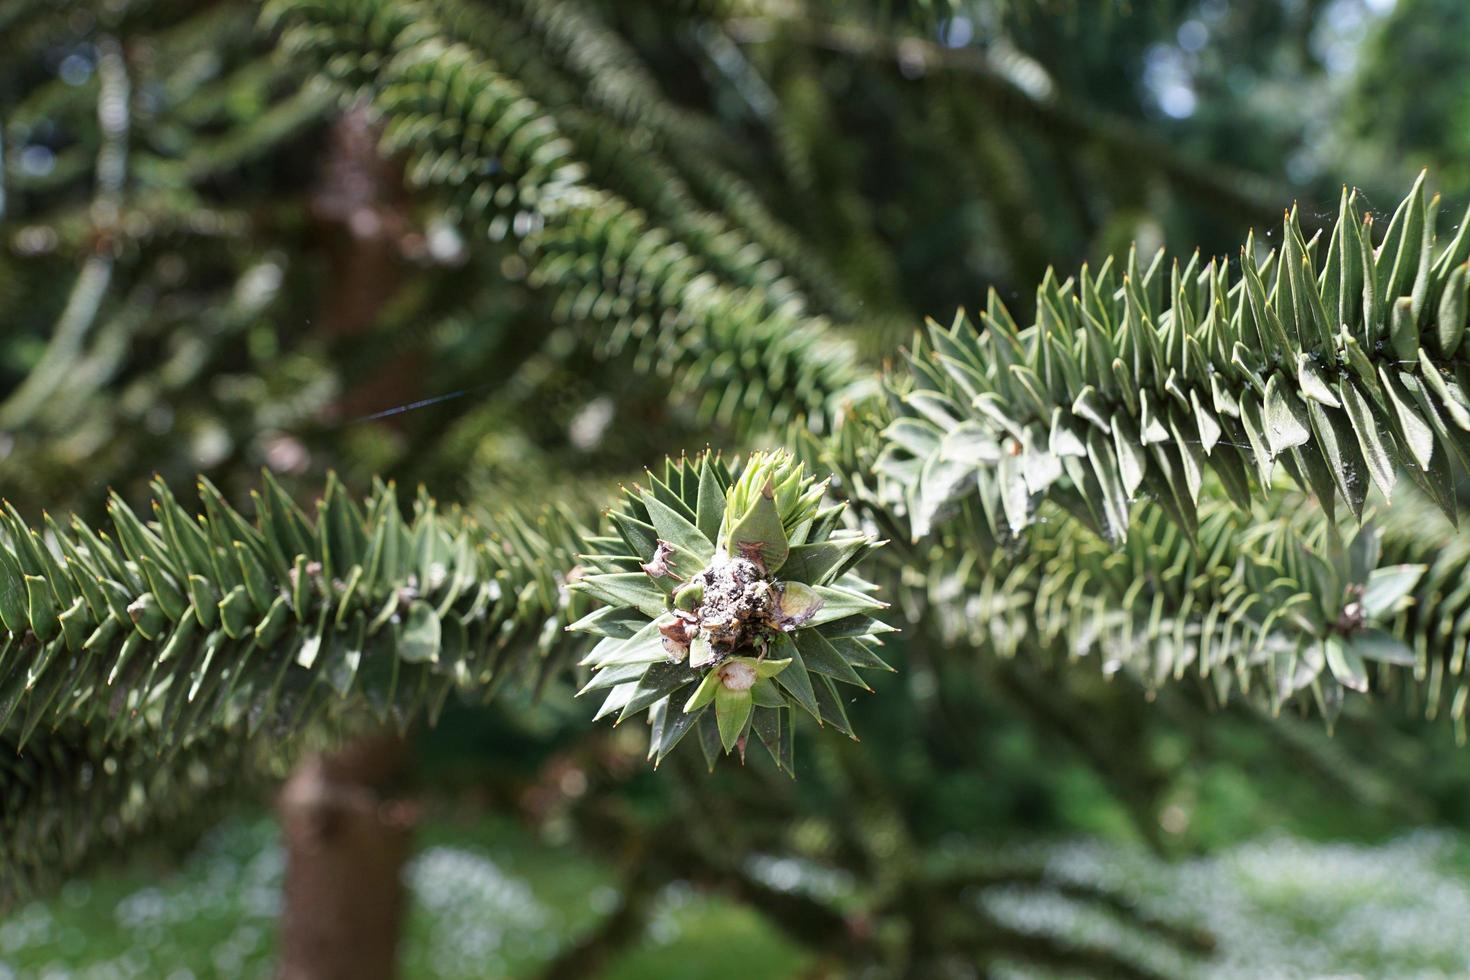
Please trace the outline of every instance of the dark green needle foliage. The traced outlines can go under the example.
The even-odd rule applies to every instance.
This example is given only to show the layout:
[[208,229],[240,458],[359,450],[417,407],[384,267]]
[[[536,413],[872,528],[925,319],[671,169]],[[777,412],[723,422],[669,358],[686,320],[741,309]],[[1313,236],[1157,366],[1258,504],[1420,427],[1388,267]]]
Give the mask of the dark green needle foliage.
[[1394,666],[1411,668],[1432,714],[1447,698],[1459,732],[1465,731],[1464,658],[1443,645],[1463,633],[1451,615],[1433,622],[1417,614],[1440,605],[1441,584],[1420,583],[1425,543],[1455,535],[1399,522],[1381,543],[1364,510],[1418,513],[1429,500],[1454,524],[1460,510],[1454,483],[1470,461],[1470,412],[1463,355],[1470,237],[1463,222],[1449,243],[1437,243],[1422,176],[1379,237],[1347,191],[1331,231],[1305,241],[1294,213],[1284,223],[1282,251],[1259,255],[1253,240],[1243,248],[1238,279],[1224,262],[1169,263],[1162,252],[1144,270],[1133,255],[1121,273],[1110,265],[1063,280],[1050,273],[1037,291],[1037,322],[1021,329],[993,293],[979,332],[962,315],[949,329],[933,324],[908,358],[910,369],[894,386],[892,417],[872,467],[885,483],[883,505],[902,511],[915,539],[936,533],[949,549],[995,549],[996,559],[963,559],[981,580],[962,585],[1001,616],[984,629],[1006,653],[1022,649],[1037,633],[1076,655],[1098,651],[1113,668],[1129,665],[1154,683],[1192,668],[1210,679],[1222,702],[1236,689],[1262,696],[1274,708],[1305,689],[1333,718],[1346,690],[1368,691],[1368,663],[1377,663],[1387,686]]
[[1359,519],[1372,487],[1391,500],[1402,473],[1453,518],[1453,462],[1470,466],[1470,368],[1462,350],[1470,300],[1470,220],[1462,221],[1452,241],[1436,247],[1434,216],[1439,207],[1426,199],[1422,175],[1380,238],[1346,190],[1331,232],[1306,240],[1294,211],[1283,225],[1281,251],[1260,255],[1254,237],[1242,248],[1238,275],[1223,261],[1169,261],[1162,251],[1144,269],[1133,252],[1123,270],[1108,263],[1063,281],[1049,273],[1037,291],[1035,324],[1021,329],[993,292],[978,331],[962,315],[948,330],[935,325],[910,360],[916,383],[904,398],[911,415],[888,430],[899,458],[922,462],[907,490],[915,534],[924,535],[938,511],[982,482],[1000,502],[1005,526],[1018,533],[1031,522],[1035,503],[1044,496],[1062,505],[1099,533],[1121,542],[1128,534],[1130,501],[1145,493],[1192,535],[1207,474],[1219,482],[1215,492],[1242,507],[1271,492],[1277,464],[1330,515],[1338,499]]
[[875,544],[866,534],[840,526],[842,505],[823,505],[824,488],[787,454],[753,455],[732,472],[718,456],[709,453],[668,463],[663,476],[648,475],[649,488],[627,491],[627,499],[610,513],[613,535],[592,540],[599,550],[583,557],[584,571],[571,587],[607,604],[569,628],[603,637],[583,661],[596,671],[583,693],[607,690],[598,717],[616,713],[619,721],[647,710],[652,728],[649,757],[659,762],[689,733],[694,731],[709,763],[738,747],[743,759],[752,730],[782,770],[794,770],[794,723],[799,710],[852,735],[837,683],[867,688],[856,669],[888,666],[875,654],[879,634],[893,629],[875,617],[885,605],[852,569]]
[[67,528],[48,520],[45,537],[25,527],[13,510],[4,516],[5,540],[0,549],[0,613],[7,631],[0,663],[0,727],[15,727],[18,749],[40,728],[81,721],[112,738],[147,729],[165,745],[187,744],[223,729],[239,727],[281,738],[308,731],[319,716],[336,717],[357,704],[386,721],[404,724],[420,710],[435,711],[455,686],[486,695],[514,676],[533,677],[570,652],[558,640],[557,617],[576,613],[578,602],[562,595],[562,575],[581,546],[581,534],[571,520],[508,521],[493,529],[421,495],[405,518],[393,487],[381,486],[361,505],[332,480],[310,518],[268,477],[249,522],[206,481],[199,486],[203,512],[191,513],[158,481],[150,519],[144,521],[118,497],[111,502],[112,530],[97,531],[75,518]]
[[[1276,137],[1249,144],[1215,108],[1152,133],[1144,51],[1173,48],[1195,4],[1159,3],[1147,21],[1066,4],[1087,45],[1017,4],[617,4],[583,0],[272,0],[247,6],[134,0],[95,11],[23,0],[0,5],[0,60],[0,315],[6,326],[0,409],[0,628],[0,901],[166,824],[289,762],[301,746],[366,723],[433,721],[452,697],[480,704],[513,687],[554,702],[580,688],[581,718],[646,719],[650,780],[682,780],[685,757],[743,762],[679,787],[697,801],[738,780],[767,780],[749,822],[751,847],[783,854],[787,819],[812,779],[792,785],[799,725],[830,820],[846,852],[905,838],[903,809],[870,774],[949,736],[970,747],[967,690],[1028,705],[1138,799],[1146,766],[1042,675],[1114,679],[1110,720],[1130,684],[1189,713],[1248,700],[1269,716],[1300,707],[1334,721],[1372,697],[1466,724],[1470,545],[1457,527],[1470,459],[1470,219],[1440,237],[1443,210],[1422,176],[1396,210],[1379,215],[1346,189],[1330,215],[1292,207],[1279,230],[1247,235],[1242,220],[1290,203]],[[916,854],[854,856],[894,917],[916,903],[889,871]],[[862,698],[896,627],[904,683]],[[1188,147],[1227,143],[1253,179],[1194,160]],[[814,902],[801,911],[849,946],[851,917]],[[1165,235],[1206,252],[1116,251],[1117,242]],[[1392,178],[1314,173],[1299,190]],[[58,78],[48,51],[72,51],[89,67]],[[612,494],[617,478],[661,458],[639,486]],[[1209,30],[1251,37],[1252,12]],[[994,284],[978,315],[947,312]],[[944,950],[910,972],[940,976]],[[197,472],[198,504],[173,496]],[[941,318],[898,349],[926,312]],[[391,482],[429,487],[401,501]],[[971,927],[951,906],[944,929]]]
[[[1379,246],[1361,237],[1350,196],[1321,265],[1290,221],[1282,259],[1247,256],[1241,282],[1197,261],[1173,273],[1170,304],[1164,302],[1162,264],[1041,285],[1038,324],[1022,332],[993,301],[984,332],[935,328],[890,382],[901,418],[853,413],[831,439],[837,455],[879,424],[888,447],[848,484],[878,480],[879,493],[856,501],[877,524],[905,514],[916,538],[938,533],[959,576],[926,597],[941,614],[956,592],[980,592],[983,627],[1009,654],[1061,645],[1075,655],[1100,649],[1111,670],[1126,664],[1156,683],[1194,664],[1223,698],[1261,672],[1273,707],[1309,690],[1332,716],[1345,689],[1367,690],[1369,662],[1428,672],[1428,622],[1403,616],[1424,565],[1381,563],[1377,531],[1337,526],[1331,492],[1340,489],[1359,515],[1369,474],[1350,467],[1376,446],[1385,454],[1380,487],[1391,491],[1401,457],[1426,491],[1447,473],[1459,384],[1451,370],[1464,324],[1464,238],[1434,256],[1422,189],[1416,186]],[[421,496],[406,521],[386,487],[359,508],[331,481],[312,521],[270,480],[249,523],[204,483],[204,514],[190,516],[160,483],[151,522],[114,499],[111,537],[76,522],[43,538],[7,514],[4,706],[23,743],[39,725],[97,719],[115,733],[145,723],[171,742],[238,721],[285,734],[356,702],[401,721],[459,688],[488,694],[514,675],[544,674],[566,650],[557,640],[584,594],[604,604],[576,626],[603,638],[583,662],[596,670],[587,690],[608,690],[600,715],[650,712],[655,760],[694,730],[707,757],[745,747],[751,729],[786,769],[798,710],[848,732],[837,681],[864,686],[854,668],[876,666],[877,601],[850,569],[872,543],[838,524],[840,511],[787,455],[755,456],[736,474],[710,455],[673,463],[609,514],[609,535],[586,539],[566,515],[507,521],[498,534]],[[945,530],[945,520],[976,494],[980,549]],[[1320,331],[1326,293],[1345,320],[1337,336]],[[1028,531],[1040,500],[1068,515]],[[1301,489],[1278,486],[1271,471],[1278,457]],[[1015,617],[1011,624],[985,604],[999,595]],[[1128,565],[1138,527],[1149,536]]]

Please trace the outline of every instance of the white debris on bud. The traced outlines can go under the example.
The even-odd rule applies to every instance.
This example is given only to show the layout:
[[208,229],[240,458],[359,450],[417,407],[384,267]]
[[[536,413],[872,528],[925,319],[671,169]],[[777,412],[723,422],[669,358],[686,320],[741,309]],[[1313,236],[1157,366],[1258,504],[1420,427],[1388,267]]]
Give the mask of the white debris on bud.
[[702,630],[719,653],[723,656],[752,643],[768,625],[771,607],[773,602],[769,584],[758,565],[743,558],[718,559],[692,580],[703,587],[696,610]]
[[736,692],[744,692],[750,690],[757,681],[757,671],[748,664],[732,660],[719,668],[719,678],[724,687],[728,690]]

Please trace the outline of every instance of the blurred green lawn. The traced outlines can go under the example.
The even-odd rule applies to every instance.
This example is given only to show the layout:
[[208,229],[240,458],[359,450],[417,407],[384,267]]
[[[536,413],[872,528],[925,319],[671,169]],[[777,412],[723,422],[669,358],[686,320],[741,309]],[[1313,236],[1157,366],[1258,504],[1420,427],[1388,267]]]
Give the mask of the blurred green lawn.
[[[1345,976],[1396,978],[1470,976],[1470,846],[1461,838],[1441,832],[1419,832],[1375,845],[1312,843],[1281,835],[1223,849],[1211,857],[1167,864],[1129,846],[1084,841],[1008,847],[1002,857],[1043,859],[1050,877],[1123,889],[1143,908],[1168,920],[1207,926],[1219,939],[1219,954],[1207,962],[1189,960],[1161,940],[1131,928],[1105,909],[1034,889],[1007,887],[982,892],[976,900],[1017,928],[1067,937],[1078,945],[1108,947],[1167,976],[1222,978]],[[210,833],[183,865],[168,872],[142,865],[72,883],[49,901],[30,904],[0,924],[0,979],[141,978],[270,977],[283,857],[268,817],[230,820]],[[419,851],[408,872],[413,899],[403,975],[432,980],[530,976],[607,913],[618,899],[609,868],[571,847],[550,846],[504,818],[476,818],[472,823],[431,822],[421,834]],[[678,884],[661,892],[648,927],[606,973],[617,980],[686,977],[696,962],[700,978],[797,977],[813,965],[814,959],[748,909]],[[1044,975],[1017,963],[1015,977]]]
[[[165,873],[140,866],[71,883],[49,901],[29,904],[0,924],[0,978],[201,980],[206,977],[271,977],[284,861],[271,820],[261,818],[229,821],[211,832],[181,867]],[[419,851],[408,872],[413,903],[406,939],[404,977],[452,980],[529,975],[599,920],[618,900],[611,871],[573,849],[542,845],[510,821],[489,818],[467,825],[434,822],[419,835]],[[691,957],[698,957],[703,978],[788,977],[800,972],[805,955],[748,910],[714,898],[671,889],[662,895],[647,936],[616,962],[609,976],[626,979],[683,976]],[[709,954],[714,946],[733,942],[742,951],[738,959]]]

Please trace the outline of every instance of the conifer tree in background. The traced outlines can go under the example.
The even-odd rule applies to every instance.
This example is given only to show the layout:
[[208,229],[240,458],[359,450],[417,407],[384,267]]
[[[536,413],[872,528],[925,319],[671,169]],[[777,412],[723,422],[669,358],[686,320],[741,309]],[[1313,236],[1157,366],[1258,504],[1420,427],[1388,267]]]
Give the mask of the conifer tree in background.
[[[1084,754],[1155,844],[1160,776],[1134,751],[1142,724],[1119,691],[1148,690],[1163,718],[1203,746],[1231,703],[1357,798],[1419,805],[1372,774],[1344,775],[1329,746],[1276,716],[1308,706],[1332,723],[1370,697],[1466,727],[1470,543],[1456,530],[1470,448],[1470,217],[1447,232],[1425,176],[1386,214],[1345,189],[1333,208],[1273,209],[1323,198],[1338,172],[1280,177],[1278,135],[1216,152],[1238,120],[1205,116],[1170,144],[1127,111],[1100,112],[1072,94],[1136,108],[1141,46],[1200,14],[1184,1],[1128,16],[1079,5],[1045,18],[978,4],[940,13],[820,4],[601,5],[577,0],[291,0],[93,5],[14,0],[0,7],[4,345],[0,557],[0,905],[164,827],[197,826],[232,796],[347,736],[407,730],[459,701],[579,688],[587,717],[647,720],[646,757],[708,813],[733,762],[742,780],[801,774],[795,789],[762,782],[762,819],[680,838],[619,813],[596,793],[575,819],[589,842],[616,831],[645,848],[624,902],[679,874],[721,880],[798,937],[843,962],[927,975],[949,963],[998,957],[1137,975],[1143,968],[1008,930],[962,900],[989,872],[922,861],[931,838],[884,770],[981,686]],[[764,886],[730,857],[741,846],[783,850],[779,813],[821,812],[828,841],[876,896],[859,917]],[[392,799],[387,881],[413,816],[387,758],[359,747],[299,769],[282,804],[354,804],[345,760],[361,760],[374,815]],[[914,703],[862,745],[850,693],[897,667],[941,684],[937,698],[879,683],[878,701]],[[1223,40],[1316,30],[1283,7],[1213,21]],[[551,970],[585,968],[629,931],[621,912]],[[287,924],[285,969],[314,977],[321,943]],[[1181,227],[1201,251],[1116,247]],[[1329,104],[1341,82],[1307,64],[1302,97]],[[294,870],[304,909],[329,902],[308,870]],[[1060,35],[1118,42],[1059,60]],[[372,910],[391,951],[397,898]],[[978,315],[949,313],[992,281]],[[861,817],[834,815],[867,793]]]

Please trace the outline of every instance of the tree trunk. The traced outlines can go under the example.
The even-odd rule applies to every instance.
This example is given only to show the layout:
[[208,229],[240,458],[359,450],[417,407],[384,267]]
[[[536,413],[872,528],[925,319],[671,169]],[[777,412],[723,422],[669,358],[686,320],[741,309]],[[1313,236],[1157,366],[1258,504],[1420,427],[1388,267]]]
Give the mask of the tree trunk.
[[396,952],[406,905],[401,870],[409,852],[418,807],[397,795],[408,762],[406,744],[394,734],[380,733],[358,739],[336,753],[310,755],[299,764],[280,793],[279,811],[287,853],[281,932],[280,980],[392,980],[396,975]]

